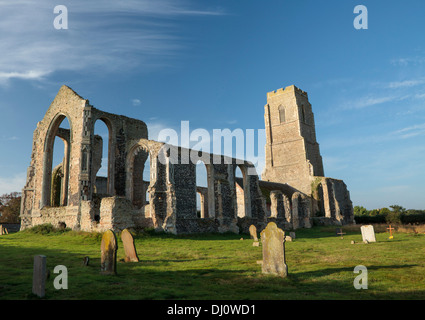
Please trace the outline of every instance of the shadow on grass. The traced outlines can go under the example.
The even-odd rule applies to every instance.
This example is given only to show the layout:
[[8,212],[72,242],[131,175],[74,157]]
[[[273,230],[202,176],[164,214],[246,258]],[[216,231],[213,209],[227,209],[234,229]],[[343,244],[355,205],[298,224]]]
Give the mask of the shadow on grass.
[[[347,272],[353,273],[354,267],[338,267],[336,268],[328,268],[312,271],[300,272],[292,274],[291,277],[300,279],[309,278],[314,278],[318,277],[331,275],[336,273]],[[401,269],[415,267],[419,265],[413,264],[406,265],[394,265],[372,266],[366,266],[368,272],[372,270],[393,269]]]
[[[85,254],[69,252],[59,248],[47,248],[40,246],[29,248],[4,245],[0,244],[0,299],[38,299],[31,294],[33,262],[34,255],[42,254],[47,256],[47,267],[51,272],[56,265],[62,264],[68,268],[69,282],[69,290],[57,290],[52,286],[56,275],[52,273],[46,284],[46,299],[59,299],[104,300],[118,299],[169,300],[181,299],[216,300],[221,299],[225,300],[256,299],[260,300],[323,299],[425,299],[425,290],[405,291],[388,288],[378,290],[356,290],[353,286],[354,275],[351,267],[326,268],[313,271],[292,272],[290,267],[288,278],[282,278],[262,274],[260,265],[236,263],[220,265],[212,269],[207,262],[203,268],[189,263],[198,260],[211,260],[211,264],[220,257],[203,257],[192,259],[170,257],[158,256],[158,260],[143,259],[138,263],[117,262],[117,276],[100,276],[100,244],[89,244]],[[398,269],[416,267],[415,263],[407,265],[367,266],[368,270]],[[206,236],[213,240],[239,239],[241,235],[224,235],[213,234]],[[325,276],[348,272],[353,276],[345,279],[324,279]],[[88,267],[83,266],[83,258],[90,255],[90,263]],[[58,239],[58,245],[65,244]]]

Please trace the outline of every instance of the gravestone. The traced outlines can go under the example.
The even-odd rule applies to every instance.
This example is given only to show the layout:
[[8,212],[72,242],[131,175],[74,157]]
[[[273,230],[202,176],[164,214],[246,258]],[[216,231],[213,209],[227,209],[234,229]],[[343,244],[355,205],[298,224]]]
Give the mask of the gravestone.
[[108,275],[116,275],[116,261],[117,243],[116,239],[115,234],[112,230],[107,230],[103,235],[101,245],[101,274]]
[[88,266],[89,264],[89,258],[87,255],[85,258],[84,256],[83,262],[83,266]]
[[130,232],[126,229],[124,229],[121,234],[121,238],[123,243],[125,254],[125,262],[139,262],[139,259],[137,255],[135,246],[134,245],[134,241],[133,237]]
[[257,227],[256,229],[255,225],[251,225],[249,228],[249,232],[252,240],[253,239],[255,240],[253,241],[258,241],[257,231]]
[[290,232],[289,235],[294,241],[296,237],[296,236],[295,232]]
[[363,242],[368,243],[372,242],[376,242],[375,234],[374,229],[372,225],[367,225],[365,226],[361,226],[361,230],[363,241]]
[[385,229],[389,230],[390,234],[389,240],[390,238],[390,240],[394,238],[392,234],[392,230],[395,230],[395,228],[392,228],[390,224],[389,226],[390,227]]
[[45,297],[45,292],[46,270],[46,256],[42,255],[41,255],[34,256],[33,277],[33,280],[32,293],[36,295],[41,298]]
[[341,236],[341,239],[343,239],[343,235],[347,233],[345,233],[341,230],[343,229],[339,229],[340,231],[336,234]]
[[263,255],[262,272],[268,274],[274,274],[285,278],[288,274],[288,270],[285,259],[285,248],[284,244],[285,240],[285,232],[277,227],[276,223],[270,222],[267,226],[261,233],[262,249]]

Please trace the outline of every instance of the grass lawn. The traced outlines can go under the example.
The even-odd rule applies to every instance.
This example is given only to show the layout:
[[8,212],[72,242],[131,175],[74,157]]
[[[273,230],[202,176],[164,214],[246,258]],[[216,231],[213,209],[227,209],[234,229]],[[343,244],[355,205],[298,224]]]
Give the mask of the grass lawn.
[[[261,247],[253,247],[249,235],[221,234],[178,236],[148,233],[134,236],[140,263],[125,263],[122,243],[118,234],[117,276],[100,276],[100,235],[70,231],[61,233],[38,234],[29,232],[22,232],[0,236],[0,299],[37,299],[31,292],[34,255],[42,254],[47,256],[47,268],[51,271],[46,286],[46,299],[194,299],[198,300],[263,299],[271,300],[285,299],[425,299],[425,234],[396,233],[393,240],[388,239],[389,233],[376,233],[377,243],[363,244],[359,227],[343,229],[346,234],[343,239],[335,235],[335,227],[315,227],[311,229],[297,230],[297,238],[292,242],[286,242],[286,256],[289,273],[287,279],[261,274],[261,265],[256,262],[262,259]],[[65,265],[68,270],[68,290],[56,290],[52,284],[57,275],[52,272],[56,265]],[[368,290],[356,290],[352,284],[358,274],[352,272],[357,265],[365,265],[368,270]],[[90,257],[90,266],[82,266],[85,255]]]

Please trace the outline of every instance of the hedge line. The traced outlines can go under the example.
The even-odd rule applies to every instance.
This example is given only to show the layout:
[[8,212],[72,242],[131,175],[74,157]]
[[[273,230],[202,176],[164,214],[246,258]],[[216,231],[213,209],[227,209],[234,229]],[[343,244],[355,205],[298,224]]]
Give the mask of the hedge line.
[[425,224],[425,213],[412,214],[396,213],[391,212],[390,214],[380,214],[372,216],[366,215],[358,215],[354,216],[355,220],[357,224],[383,223],[404,224]]

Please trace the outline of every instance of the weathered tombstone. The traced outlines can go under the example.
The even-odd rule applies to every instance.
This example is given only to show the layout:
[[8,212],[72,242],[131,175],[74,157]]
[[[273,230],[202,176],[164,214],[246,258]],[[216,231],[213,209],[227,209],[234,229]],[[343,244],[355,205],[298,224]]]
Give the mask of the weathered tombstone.
[[292,242],[292,237],[290,236],[285,236],[285,241]]
[[36,295],[41,298],[45,297],[45,292],[46,270],[46,256],[42,255],[41,255],[34,256],[33,277],[33,280],[32,293]]
[[253,241],[258,241],[257,231],[257,227],[256,229],[255,225],[251,225],[249,228],[249,232],[252,240],[253,239],[255,240]]
[[286,264],[285,257],[285,248],[284,244],[285,240],[285,232],[277,227],[276,223],[270,222],[267,226],[261,233],[262,249],[263,255],[262,272],[268,274],[274,274],[285,278],[288,274],[288,268]]
[[4,233],[3,229],[3,225],[0,225],[0,235],[3,235]]
[[292,239],[295,240],[296,236],[295,232],[290,232],[289,234]]
[[116,261],[117,243],[116,239],[115,234],[112,230],[107,230],[103,235],[101,245],[101,274],[108,275],[116,275]]
[[85,258],[84,256],[83,262],[83,266],[88,266],[89,264],[89,258],[87,255]]
[[361,230],[363,241],[363,242],[368,243],[372,242],[376,242],[375,234],[374,230],[373,225],[367,225],[365,226],[361,226]]
[[130,232],[126,229],[124,229],[121,234],[121,238],[122,240],[125,253],[125,262],[139,262],[139,259],[137,255],[133,237]]

